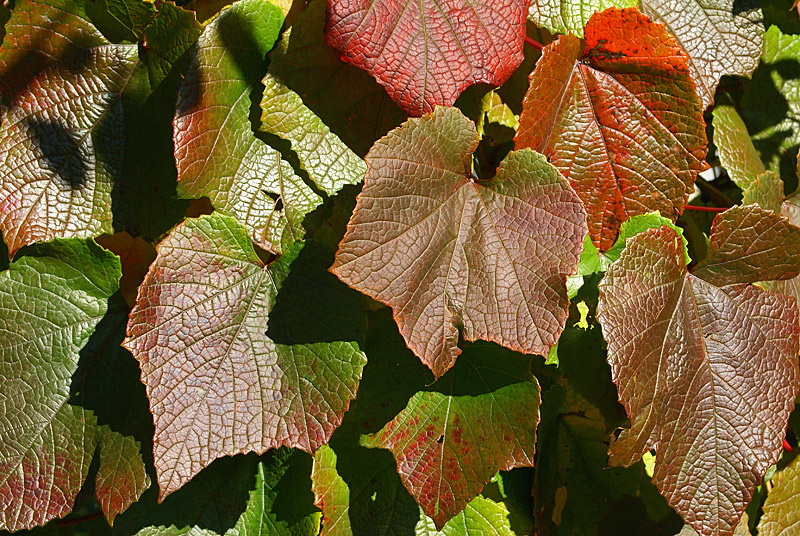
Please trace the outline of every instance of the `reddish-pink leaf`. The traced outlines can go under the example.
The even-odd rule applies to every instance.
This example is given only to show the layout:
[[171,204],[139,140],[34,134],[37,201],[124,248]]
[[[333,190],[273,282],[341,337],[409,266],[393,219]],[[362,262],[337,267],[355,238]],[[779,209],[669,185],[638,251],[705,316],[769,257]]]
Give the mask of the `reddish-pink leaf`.
[[[463,510],[498,470],[533,466],[540,400],[538,383],[529,373],[529,362],[513,372],[517,382],[474,395],[454,396],[436,392],[419,392],[412,397],[405,409],[376,434],[366,437],[362,442],[365,446],[386,448],[393,452],[400,478],[422,509],[440,529],[454,516]],[[474,378],[504,374],[483,364],[470,362]]]
[[342,59],[364,69],[386,88],[388,93],[409,115],[417,116],[431,112],[435,105],[451,105],[466,87],[478,83],[500,85],[511,76],[523,59],[523,41],[529,0],[447,0],[443,2],[399,0],[331,0],[328,4],[326,38],[329,45],[339,50]]
[[352,304],[358,297],[324,270],[332,260],[321,245],[298,243],[266,267],[255,251],[246,229],[233,218],[217,213],[181,224],[158,246],[158,255],[139,290],[138,302],[130,316],[125,344],[139,361],[155,424],[154,459],[162,498],[176,490],[218,457],[254,451],[259,453],[285,445],[312,452],[327,442],[355,394],[365,359],[357,344],[359,330],[363,334],[362,318]]
[[473,125],[456,108],[437,108],[432,115],[410,120],[377,142],[367,156],[368,169],[364,186],[331,270],[350,286],[392,307],[399,327],[409,347],[439,377],[452,366],[459,352],[459,332],[467,340],[490,340],[517,351],[546,355],[563,329],[567,314],[566,277],[575,273],[585,231],[585,213],[579,199],[554,167],[547,163],[543,156],[529,150],[513,152],[502,162],[493,180],[476,180],[471,173],[470,155],[480,140]]
[[613,245],[621,223],[632,216],[658,210],[663,216],[674,220],[682,211],[698,172],[705,168],[706,136],[700,101],[689,73],[688,58],[676,41],[661,24],[653,22],[633,8],[621,10],[613,8],[592,16],[585,29],[585,46],[575,37],[568,35],[547,46],[531,77],[515,141],[517,148],[528,147],[541,152],[567,177],[587,208],[590,234],[595,245],[603,252]]
[[[656,454],[654,481],[670,504],[702,535],[731,535],[755,488],[769,466],[778,460],[789,415],[798,391],[798,311],[793,299],[746,284],[754,272],[769,274],[768,257],[735,245],[734,237],[749,235],[749,242],[770,252],[773,258],[791,258],[793,274],[800,270],[797,254],[781,244],[786,232],[766,242],[772,231],[748,225],[748,213],[759,208],[745,207],[722,214],[712,236],[710,261],[694,275],[687,271],[681,237],[669,228],[652,229],[628,240],[627,246],[601,282],[598,314],[608,346],[608,358],[621,400],[631,418],[632,428],[624,430],[609,450],[611,463],[631,464],[652,448]],[[735,246],[749,267],[729,263],[723,252]],[[800,229],[793,229],[791,239],[795,241]],[[732,274],[738,270],[742,280],[735,281]]]
[[138,500],[141,495],[150,485],[150,479],[142,462],[139,443],[130,437],[115,433],[107,427],[103,427],[100,434],[101,440],[100,449],[100,463],[96,477],[95,484],[96,495],[106,519],[112,526],[116,516],[126,510],[130,505]]

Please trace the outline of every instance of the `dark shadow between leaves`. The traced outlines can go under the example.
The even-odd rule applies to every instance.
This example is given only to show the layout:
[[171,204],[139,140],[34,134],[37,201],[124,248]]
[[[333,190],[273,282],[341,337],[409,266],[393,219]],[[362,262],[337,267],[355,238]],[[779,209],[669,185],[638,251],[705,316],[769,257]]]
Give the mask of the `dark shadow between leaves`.
[[[254,489],[259,456],[252,454],[220,458],[204,469],[182,488],[168,496],[161,504],[157,503],[158,490],[155,484],[145,492],[139,501],[135,503],[115,520],[115,533],[121,536],[132,535],[147,527],[195,527],[223,534],[234,526],[246,508],[250,493]],[[151,479],[155,480],[151,473]]]
[[760,8],[760,4],[751,0],[734,0],[731,11],[734,16],[749,12],[754,10]]
[[277,343],[287,345],[309,343],[343,341],[363,342],[365,336],[364,324],[365,314],[361,295],[340,282],[327,268],[333,263],[333,251],[319,242],[308,240],[288,268],[288,274],[281,284],[269,316],[267,335]]
[[120,346],[125,336],[129,309],[123,297],[118,292],[109,299],[107,311],[80,352],[78,366],[72,377],[69,403],[92,411],[98,419],[98,425],[107,425],[114,431],[126,436],[131,436],[140,442],[143,456],[148,465],[152,465],[152,442],[154,427],[144,386],[141,382],[139,365],[129,351]]

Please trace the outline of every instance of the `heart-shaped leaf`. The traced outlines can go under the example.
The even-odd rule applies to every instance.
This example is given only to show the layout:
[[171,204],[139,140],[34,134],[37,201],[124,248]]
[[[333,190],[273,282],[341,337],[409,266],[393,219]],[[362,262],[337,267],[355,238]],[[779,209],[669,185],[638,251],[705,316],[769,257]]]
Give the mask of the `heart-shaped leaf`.
[[687,57],[677,42],[663,27],[634,9],[609,9],[592,17],[585,29],[585,47],[575,36],[564,36],[546,47],[531,76],[515,142],[517,148],[528,147],[545,154],[551,163],[565,175],[586,206],[591,237],[598,249],[604,252],[614,244],[620,224],[632,216],[658,210],[664,217],[674,220],[682,211],[698,172],[705,168],[706,137],[700,102],[690,75]]
[[[719,216],[712,233],[709,257],[692,273],[687,272],[683,244],[678,234],[666,227],[646,231],[631,239],[617,262],[613,263],[600,285],[598,315],[608,347],[608,358],[620,398],[631,418],[631,429],[624,430],[608,451],[613,464],[631,464],[652,448],[656,456],[654,481],[669,503],[702,535],[731,535],[765,470],[778,459],[788,418],[798,391],[798,311],[793,299],[746,284],[763,277],[789,277],[800,272],[800,251],[783,243],[797,244],[800,232],[773,213],[754,206],[731,209]],[[783,259],[779,271],[772,268],[773,259]],[[753,221],[772,221],[773,225],[753,225]]]
[[387,0],[332,0],[329,4],[325,31],[328,44],[339,51],[343,60],[364,69],[386,88],[390,96],[412,117],[430,113],[436,105],[451,106],[464,89],[473,84],[486,83],[499,86],[512,75],[523,59],[523,41],[529,0],[453,0],[446,3],[424,0],[419,2]]
[[364,186],[331,270],[350,286],[392,307],[396,321],[409,347],[439,377],[452,366],[459,352],[458,338],[490,340],[519,351],[546,355],[564,328],[567,304],[565,279],[576,271],[585,228],[585,213],[578,198],[558,172],[540,155],[529,150],[513,152],[502,162],[493,180],[477,180],[471,173],[470,157],[479,140],[475,127],[455,108],[437,108],[432,115],[409,121],[377,142],[367,156],[368,169]]
[[297,245],[266,267],[255,251],[245,228],[232,218],[216,213],[180,225],[159,245],[159,253],[139,291],[137,303],[130,316],[125,344],[139,361],[155,423],[154,456],[162,498],[176,490],[217,457],[286,446],[298,447],[311,453],[327,441],[355,394],[365,358],[355,342],[363,337],[363,317],[353,300],[359,298],[324,271],[331,259],[323,245]]

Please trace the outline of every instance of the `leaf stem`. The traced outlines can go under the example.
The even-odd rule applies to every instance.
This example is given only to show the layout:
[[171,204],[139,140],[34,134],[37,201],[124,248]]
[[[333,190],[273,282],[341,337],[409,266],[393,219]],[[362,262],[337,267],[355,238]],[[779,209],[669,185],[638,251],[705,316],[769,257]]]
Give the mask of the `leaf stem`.
[[727,210],[730,207],[711,207],[703,206],[685,205],[684,208],[686,210],[690,210],[708,212],[721,213]]
[[524,38],[525,42],[526,43],[531,46],[541,51],[544,47],[544,45],[543,45],[537,41],[534,40],[526,35]]
[[61,527],[70,526],[78,524],[92,520],[103,516],[103,511],[98,511],[92,513],[77,517],[65,519],[58,520],[54,523],[57,527]]

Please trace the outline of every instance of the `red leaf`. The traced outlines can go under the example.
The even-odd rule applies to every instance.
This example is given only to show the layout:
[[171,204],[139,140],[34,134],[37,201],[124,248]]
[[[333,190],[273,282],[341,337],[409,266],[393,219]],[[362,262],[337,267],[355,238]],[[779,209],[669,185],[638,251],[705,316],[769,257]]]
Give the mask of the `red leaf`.
[[531,77],[515,141],[517,148],[528,147],[541,152],[567,177],[587,208],[590,234],[595,245],[603,251],[612,246],[621,223],[632,216],[658,210],[663,216],[674,220],[682,211],[698,172],[705,168],[706,139],[701,107],[694,82],[690,79],[687,56],[663,25],[654,23],[633,8],[622,10],[612,8],[592,17],[585,28],[586,46],[573,36],[563,36],[546,48]]
[[479,83],[500,85],[511,76],[523,59],[523,41],[529,0],[480,0],[472,2],[457,0],[413,2],[409,0],[331,0],[328,4],[326,36],[329,45],[339,50],[342,60],[364,69],[386,88],[388,93],[409,115],[418,116],[431,112],[436,104],[450,106],[467,86]]
[[[654,482],[670,504],[702,535],[731,535],[766,469],[778,460],[790,412],[798,391],[798,309],[793,299],[746,284],[756,274],[769,275],[769,256],[734,245],[739,241],[771,252],[771,256],[792,258],[794,274],[800,269],[798,255],[780,244],[798,239],[799,228],[765,229],[748,225],[748,212],[755,210],[765,219],[768,212],[755,207],[745,207],[720,215],[712,233],[709,260],[694,275],[687,272],[682,241],[674,231],[666,227],[652,229],[628,240],[627,246],[601,282],[598,314],[608,346],[608,359],[621,401],[631,417],[631,424],[612,445],[609,452],[611,463],[630,465],[652,448],[656,453]],[[729,263],[731,250],[737,248],[744,263]],[[740,271],[740,281],[734,281],[733,272]]]
[[399,327],[410,349],[439,377],[452,366],[459,352],[459,331],[466,340],[490,340],[517,351],[546,355],[563,329],[567,314],[566,277],[575,273],[585,231],[585,214],[578,198],[559,173],[538,154],[528,150],[511,152],[501,164],[494,179],[486,181],[475,180],[470,173],[470,154],[479,142],[474,126],[455,108],[437,108],[432,115],[409,121],[377,142],[367,156],[368,169],[364,186],[331,270],[350,286],[392,307]]

